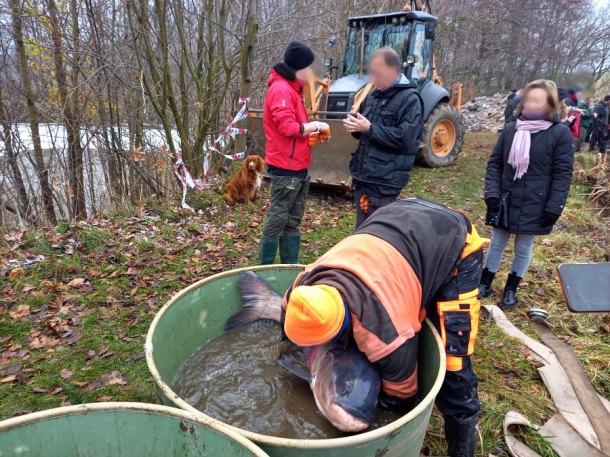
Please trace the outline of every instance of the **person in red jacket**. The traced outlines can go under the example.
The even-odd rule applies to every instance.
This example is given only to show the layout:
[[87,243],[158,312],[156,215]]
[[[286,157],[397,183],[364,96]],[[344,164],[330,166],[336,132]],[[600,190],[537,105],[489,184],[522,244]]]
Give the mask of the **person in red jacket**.
[[299,228],[304,212],[310,181],[308,170],[311,159],[310,135],[329,131],[328,124],[317,121],[309,122],[303,96],[304,87],[312,74],[311,65],[315,59],[312,50],[303,43],[291,42],[285,51],[283,62],[274,66],[268,79],[268,89],[264,103],[263,122],[266,140],[265,160],[271,182],[271,201],[265,222],[260,244],[260,264],[273,264],[279,247],[281,263],[298,263],[300,244],[300,233]]

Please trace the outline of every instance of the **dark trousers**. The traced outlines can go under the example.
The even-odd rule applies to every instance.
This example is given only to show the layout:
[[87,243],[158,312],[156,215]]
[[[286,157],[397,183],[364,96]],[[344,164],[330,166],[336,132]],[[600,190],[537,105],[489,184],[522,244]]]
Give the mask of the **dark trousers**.
[[593,151],[598,144],[600,152],[605,152],[606,148],[606,142],[607,126],[595,126],[593,129],[592,135],[590,143],[590,149]]
[[297,235],[300,233],[299,228],[304,212],[310,183],[310,178],[300,179],[296,177],[282,176],[271,176],[270,180],[271,184],[271,200],[264,226],[262,237],[268,240],[278,240],[281,236],[290,235]]
[[584,127],[580,127],[579,130],[579,138],[575,138],[574,141],[575,151],[580,152],[582,144],[585,140],[586,134],[586,128]]
[[[471,355],[473,353],[477,334],[480,305],[478,297],[478,286],[482,269],[483,252],[481,248],[462,260],[457,269],[457,274],[437,292],[434,299],[436,306],[429,305],[427,314],[438,330],[445,345],[447,361],[447,370],[444,382],[436,399],[436,405],[444,415],[447,438],[452,431],[465,427],[476,428],[480,406],[478,394],[478,381],[472,366]],[[452,440],[447,440],[451,449]]]
[[369,217],[377,210],[396,201],[397,196],[385,197],[377,197],[366,195],[366,199],[368,200],[368,208],[363,208],[361,204],[362,199],[365,194],[360,188],[354,188],[354,199],[356,207],[356,229]]
[[592,134],[592,129],[593,131],[592,125],[588,125],[590,126],[586,127],[585,139],[584,141],[588,143],[590,143]]

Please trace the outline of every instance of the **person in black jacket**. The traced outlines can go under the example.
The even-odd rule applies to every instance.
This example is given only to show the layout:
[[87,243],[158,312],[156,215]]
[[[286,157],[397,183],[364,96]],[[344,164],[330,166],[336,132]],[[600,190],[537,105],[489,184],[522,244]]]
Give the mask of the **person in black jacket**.
[[595,107],[593,115],[593,126],[592,135],[590,143],[590,152],[594,151],[598,143],[599,145],[599,151],[603,153],[606,152],[606,136],[608,133],[609,119],[609,110],[608,105],[610,105],[610,95],[606,95]]
[[409,82],[401,72],[400,60],[396,52],[387,46],[376,51],[371,57],[369,74],[375,89],[366,97],[356,116],[348,116],[344,121],[344,126],[359,142],[350,162],[350,170],[352,175],[356,208],[356,227],[360,226],[366,219],[378,209],[395,201],[407,182],[419,148],[419,140],[423,131],[423,103],[416,89],[416,85]]
[[506,104],[504,112],[505,124],[515,121],[514,115],[515,109],[519,102],[521,98],[521,89],[513,89],[506,99]]
[[529,84],[517,109],[519,116],[518,121],[506,125],[488,161],[484,195],[487,206],[486,222],[493,227],[491,243],[487,254],[479,288],[480,297],[486,297],[492,294],[492,282],[500,264],[506,246],[511,235],[515,235],[514,249],[515,253],[500,305],[502,309],[514,309],[517,304],[516,290],[529,266],[535,235],[549,234],[562,213],[567,199],[571,182],[574,157],[572,137],[570,130],[558,117],[560,105],[555,84],[551,81],[538,80]]

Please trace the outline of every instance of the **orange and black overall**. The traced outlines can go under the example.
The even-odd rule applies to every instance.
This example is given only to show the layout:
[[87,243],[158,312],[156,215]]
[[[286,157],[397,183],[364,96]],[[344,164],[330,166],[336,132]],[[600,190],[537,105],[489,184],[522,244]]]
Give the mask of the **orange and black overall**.
[[[480,303],[477,297],[482,261],[482,248],[486,241],[480,237],[466,216],[439,204],[421,199],[404,199],[379,209],[353,234],[336,245],[298,276],[293,286],[323,284],[336,287],[350,312],[353,339],[357,346],[379,370],[382,378],[382,397],[391,404],[412,404],[417,395],[418,332],[425,317],[429,316],[441,335],[447,354],[447,375],[436,403],[445,416],[450,455],[467,455],[471,453],[452,452],[451,428],[469,428],[468,434],[474,435],[479,409],[477,382],[470,359],[477,334]],[[467,433],[462,429],[457,435]]]

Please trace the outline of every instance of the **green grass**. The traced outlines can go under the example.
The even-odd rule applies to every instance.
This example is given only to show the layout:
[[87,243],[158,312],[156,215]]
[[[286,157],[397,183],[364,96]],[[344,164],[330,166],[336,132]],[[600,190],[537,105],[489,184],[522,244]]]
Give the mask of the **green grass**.
[[[35,411],[63,404],[111,400],[154,402],[154,389],[142,354],[145,335],[157,310],[178,290],[209,274],[258,263],[258,243],[268,200],[268,188],[257,205],[224,206],[218,188],[206,192],[189,193],[188,202],[202,214],[194,215],[179,209],[179,199],[168,201],[149,200],[142,206],[111,210],[95,224],[59,224],[57,231],[29,232],[19,249],[5,254],[11,258],[29,254],[44,254],[47,261],[32,265],[23,276],[14,280],[0,279],[0,322],[0,342],[8,335],[13,338],[0,344],[0,373],[16,363],[22,364],[22,379],[0,384],[0,419],[25,411]],[[566,211],[553,233],[537,241],[531,268],[519,293],[522,305],[508,316],[520,328],[531,336],[525,311],[533,305],[548,309],[557,334],[567,339],[581,359],[598,392],[610,392],[610,351],[609,320],[601,315],[573,315],[567,312],[555,274],[558,263],[570,261],[585,262],[604,261],[605,228],[600,218],[589,210],[585,185],[574,182]],[[482,409],[480,421],[482,444],[476,455],[509,456],[501,435],[503,416],[512,408],[540,425],[554,414],[553,404],[524,346],[504,335],[493,323],[481,322],[477,349],[473,359],[478,376]],[[490,231],[483,221],[485,207],[482,196],[486,159],[496,138],[495,134],[469,134],[460,158],[454,167],[439,169],[415,168],[404,194],[432,199],[467,212],[481,233],[488,236]],[[355,219],[352,202],[336,193],[316,191],[311,195],[303,222],[302,262],[311,262],[352,231]],[[62,319],[67,328],[80,333],[80,339],[70,342],[65,338],[56,344],[38,349],[28,347],[34,335],[53,335],[47,324],[52,317]],[[445,455],[441,416],[435,410],[424,448],[431,455]],[[554,456],[542,436],[531,430],[523,430],[523,439],[542,456]],[[97,386],[102,376],[117,370],[128,384]],[[15,320],[7,313],[23,303],[37,313]],[[495,285],[499,293],[508,268],[505,264]],[[68,287],[69,281],[82,277],[84,284]],[[62,368],[73,372],[68,379],[60,377]],[[105,349],[113,355],[105,358],[98,355]],[[485,301],[494,304],[498,295]]]

